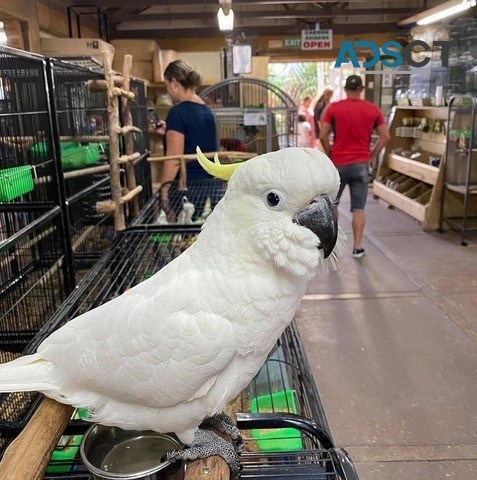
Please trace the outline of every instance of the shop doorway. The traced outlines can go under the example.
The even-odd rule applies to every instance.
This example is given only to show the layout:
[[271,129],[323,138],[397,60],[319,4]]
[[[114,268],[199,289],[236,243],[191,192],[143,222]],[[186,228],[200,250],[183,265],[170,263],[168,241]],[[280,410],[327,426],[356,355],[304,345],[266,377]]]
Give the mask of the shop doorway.
[[[344,65],[339,68],[334,68],[335,60],[326,60],[315,62],[304,62],[270,63],[268,69],[268,81],[287,93],[299,107],[304,97],[309,96],[316,101],[319,97],[325,88],[332,88],[334,92],[332,101],[337,101],[345,98],[343,86],[347,77],[352,74],[361,75],[360,68],[356,69],[350,66]],[[311,107],[315,106],[313,101]]]

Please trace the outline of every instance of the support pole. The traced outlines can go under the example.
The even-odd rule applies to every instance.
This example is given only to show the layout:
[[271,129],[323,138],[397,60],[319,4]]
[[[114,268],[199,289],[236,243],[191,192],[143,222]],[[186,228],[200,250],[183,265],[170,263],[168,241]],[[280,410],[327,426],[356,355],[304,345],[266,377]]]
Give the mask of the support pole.
[[[129,99],[123,96],[121,99],[122,110],[123,114],[123,130],[125,133],[125,153],[128,157],[134,155],[134,141],[133,132],[138,130],[125,130],[129,127],[133,127],[133,122]],[[127,184],[128,190],[131,192],[137,192],[137,183],[133,161],[128,161],[125,165]],[[130,84],[132,65],[132,55],[125,55],[123,65],[123,88],[126,92],[130,90]],[[138,191],[131,200],[129,207],[131,217],[137,217],[139,214],[139,200],[137,196]]]
[[126,228],[124,210],[120,203],[120,199],[122,195],[120,180],[120,167],[116,160],[120,157],[119,135],[117,131],[121,129],[119,119],[119,102],[118,98],[114,93],[115,86],[114,83],[114,77],[112,67],[112,57],[111,53],[107,51],[103,51],[103,61],[106,80],[108,84],[107,96],[108,98],[108,117],[110,141],[110,170],[111,192],[112,199],[117,208],[113,211],[115,230],[120,232]]

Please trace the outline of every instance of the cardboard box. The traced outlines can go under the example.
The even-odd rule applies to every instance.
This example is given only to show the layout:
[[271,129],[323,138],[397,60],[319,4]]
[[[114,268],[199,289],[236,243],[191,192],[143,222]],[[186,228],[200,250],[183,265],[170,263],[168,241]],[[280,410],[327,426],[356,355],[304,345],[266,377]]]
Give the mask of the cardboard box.
[[173,50],[166,50],[160,49],[158,45],[153,54],[152,60],[153,80],[155,82],[164,82],[164,71],[170,62],[177,60],[179,58],[177,52]]
[[116,40],[112,40],[111,43],[115,49],[117,60],[123,62],[125,55],[132,55],[134,61],[147,61],[152,62],[153,54],[158,46],[155,40],[118,39]]
[[185,61],[190,65],[201,75],[202,83],[204,85],[211,85],[221,81],[221,61],[219,52],[180,52],[179,55],[181,59]]
[[114,57],[115,50],[114,46],[99,39],[90,39],[50,38],[42,38],[41,41],[42,54],[46,56],[53,57],[89,56],[97,59],[102,62],[102,52],[105,50],[110,51]]

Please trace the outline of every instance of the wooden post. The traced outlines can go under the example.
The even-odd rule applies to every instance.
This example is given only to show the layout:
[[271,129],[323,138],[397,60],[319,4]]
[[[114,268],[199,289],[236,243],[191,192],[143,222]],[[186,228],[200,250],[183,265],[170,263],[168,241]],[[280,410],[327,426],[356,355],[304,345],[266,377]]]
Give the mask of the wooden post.
[[5,480],[39,480],[43,479],[45,469],[58,442],[74,411],[73,407],[61,404],[49,398],[45,398],[27,425],[20,434],[7,449],[0,464],[0,479]]
[[108,117],[110,141],[109,140],[110,150],[110,170],[111,192],[112,199],[118,208],[113,211],[115,230],[120,232],[126,228],[124,210],[119,201],[122,195],[120,180],[120,167],[117,161],[120,155],[119,137],[117,131],[120,127],[119,116],[119,101],[117,96],[113,94],[115,87],[112,66],[112,54],[107,51],[103,51],[103,61],[106,80],[108,83],[107,98],[108,96]]
[[[132,64],[132,55],[125,55],[123,65],[123,88],[126,92],[130,90],[130,83]],[[132,161],[125,164],[128,191],[135,191],[137,187],[134,165]],[[127,97],[122,97],[121,100],[124,126],[133,126],[133,122],[129,100]],[[131,130],[125,134],[125,155],[133,155],[134,151],[134,141],[133,132]],[[135,218],[139,213],[139,202],[136,194],[130,201],[130,215]]]

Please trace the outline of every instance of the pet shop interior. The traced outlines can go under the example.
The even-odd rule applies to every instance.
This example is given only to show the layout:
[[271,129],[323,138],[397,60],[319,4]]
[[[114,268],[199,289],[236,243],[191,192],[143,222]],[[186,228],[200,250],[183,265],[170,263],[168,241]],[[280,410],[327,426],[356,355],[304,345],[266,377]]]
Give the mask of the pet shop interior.
[[[226,480],[230,478],[284,480],[469,480],[477,478],[477,95],[477,8],[475,0],[164,0],[0,0],[0,393],[0,476],[1,480],[116,479]],[[290,213],[308,201],[325,216],[305,222]],[[202,430],[221,440],[219,449],[202,446]],[[344,177],[357,162],[364,167],[364,177]],[[312,184],[328,203],[306,195]],[[225,424],[213,421],[221,409],[231,418]],[[299,168],[307,162],[317,166],[306,176]],[[257,258],[234,270],[238,258]],[[297,260],[310,275],[295,273]],[[204,153],[199,163],[196,146]]]

